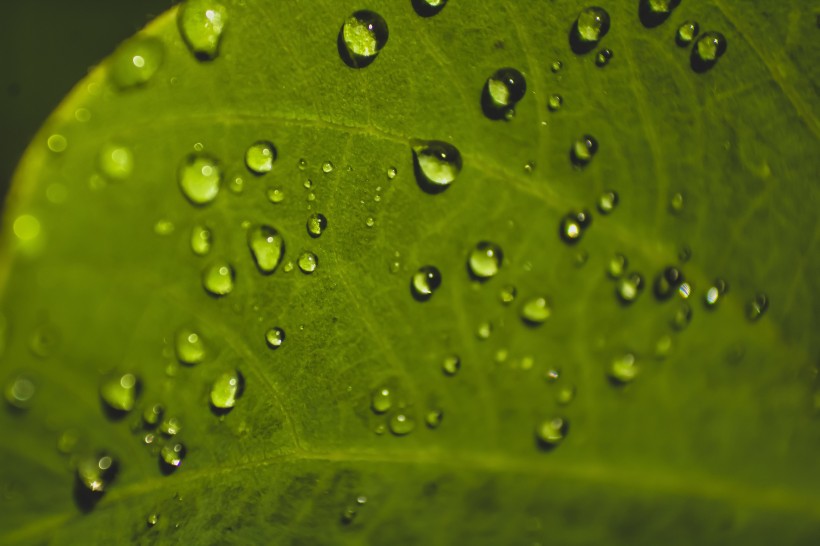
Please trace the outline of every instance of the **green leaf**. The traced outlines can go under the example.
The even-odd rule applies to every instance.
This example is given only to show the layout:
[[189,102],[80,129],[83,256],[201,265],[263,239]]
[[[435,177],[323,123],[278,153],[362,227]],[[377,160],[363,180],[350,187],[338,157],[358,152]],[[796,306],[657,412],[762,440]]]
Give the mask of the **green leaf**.
[[[596,67],[596,51],[572,54],[568,35],[581,7],[577,2],[450,2],[437,14],[420,17],[411,1],[374,3],[390,32],[376,59],[349,58],[371,46],[359,28],[349,31],[356,46],[345,56],[343,25],[361,4],[334,2],[222,1],[224,32],[216,47],[203,20],[177,22],[177,8],[157,19],[82,81],[42,128],[18,168],[4,217],[0,270],[3,392],[0,544],[186,543],[191,544],[816,544],[820,534],[818,347],[818,80],[815,14],[803,1],[764,0],[742,8],[727,0],[686,0],[659,24],[642,25],[637,2],[603,2],[612,23],[599,45],[614,52],[608,65]],[[690,49],[675,45],[676,30],[687,19],[725,35],[729,48],[713,67],[699,72],[691,68]],[[486,79],[505,66],[522,72],[527,90],[509,121],[481,107]],[[692,295],[680,297],[674,275],[658,286],[669,298],[653,296],[655,277],[671,266],[683,272]],[[615,282],[606,273],[617,253],[628,259],[624,280]],[[730,284],[712,310],[703,301],[718,277]],[[609,215],[597,212],[598,198],[611,189],[618,201]],[[615,287],[630,300],[637,271],[645,286],[631,305],[619,302]],[[769,309],[752,321],[748,304],[764,293]],[[419,146],[426,140],[452,144],[431,155]],[[582,135],[594,136],[598,153],[586,156]],[[436,164],[443,149],[462,169]],[[261,149],[250,146],[272,142],[272,163]],[[214,5],[190,2],[188,12]],[[507,101],[495,86],[490,99]]]

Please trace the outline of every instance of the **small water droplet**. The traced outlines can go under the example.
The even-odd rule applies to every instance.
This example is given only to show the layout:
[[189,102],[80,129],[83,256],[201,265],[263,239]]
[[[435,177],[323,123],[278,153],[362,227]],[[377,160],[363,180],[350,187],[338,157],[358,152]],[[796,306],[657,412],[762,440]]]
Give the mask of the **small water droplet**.
[[372,227],[375,225],[375,221],[373,217],[368,217],[365,221],[365,225],[368,227]]
[[347,506],[340,516],[341,523],[345,525],[349,525],[354,522],[358,514],[358,510],[353,506]]
[[186,454],[186,449],[183,443],[177,442],[168,442],[161,448],[159,456],[163,469],[166,473],[173,471],[181,465]]
[[210,252],[212,244],[212,232],[208,227],[197,223],[192,229],[190,242],[193,253],[198,256],[205,256]]
[[746,315],[749,321],[755,322],[761,318],[767,311],[769,304],[768,296],[764,293],[760,292],[746,304]]
[[569,431],[569,424],[566,419],[559,417],[555,417],[543,421],[536,426],[535,433],[535,437],[539,447],[545,450],[553,449],[562,443]]
[[552,112],[555,112],[562,108],[563,102],[563,97],[558,94],[554,94],[549,97],[547,105],[549,110]]
[[387,43],[389,35],[387,23],[379,14],[368,10],[361,10],[355,12],[345,20],[340,30],[337,44],[340,56],[347,65],[353,68],[363,68],[372,63]]
[[399,411],[391,416],[388,423],[388,427],[393,434],[397,436],[403,436],[412,432],[415,428],[415,419],[410,415],[402,411]]
[[229,410],[235,406],[238,399],[242,396],[244,388],[244,379],[241,373],[237,370],[230,370],[219,375],[213,383],[210,390],[210,402],[214,409],[221,410]]
[[669,266],[656,276],[653,288],[655,297],[659,300],[665,300],[672,296],[678,288],[684,279],[682,272],[674,266]]
[[143,85],[150,81],[163,63],[164,55],[164,45],[159,39],[152,37],[135,37],[122,44],[112,55],[109,76],[112,83],[120,89],[126,89]]
[[273,349],[277,349],[283,345],[285,338],[285,331],[281,328],[275,327],[267,330],[265,337],[266,342],[269,348]]
[[551,67],[551,71],[554,73],[558,73],[563,68],[563,64],[561,60],[557,60],[552,63]]
[[638,273],[632,273],[627,276],[619,278],[616,283],[615,293],[620,302],[625,305],[629,305],[635,301],[643,291],[644,285],[643,277]]
[[543,295],[538,297],[534,297],[524,302],[521,309],[520,316],[523,322],[530,326],[538,326],[544,323],[551,315],[551,307],[549,299]]
[[179,419],[175,417],[167,417],[160,423],[159,430],[163,435],[167,437],[171,437],[177,435],[181,431],[182,427],[181,423]]
[[427,412],[425,416],[425,422],[428,428],[435,429],[439,427],[443,419],[443,412],[439,409],[435,409]]
[[561,374],[559,369],[555,368],[551,368],[546,371],[544,376],[546,381],[550,383],[553,383],[560,379]]
[[684,210],[685,204],[685,199],[684,194],[680,192],[676,192],[670,197],[669,210],[674,214],[680,214]]
[[102,381],[99,391],[100,396],[112,416],[118,417],[131,411],[134,407],[135,403],[140,391],[140,383],[137,377],[132,373],[125,373],[123,374],[114,374],[109,376]]
[[226,7],[214,0],[186,0],[178,10],[177,21],[181,36],[194,56],[200,60],[210,60],[218,56],[221,40],[228,17]]
[[517,290],[515,286],[511,285],[506,285],[501,288],[499,294],[499,298],[500,302],[504,305],[508,305],[514,302],[517,296]]
[[597,202],[597,207],[599,212],[604,215],[611,213],[617,206],[619,202],[619,196],[617,192],[609,190],[600,195]]
[[415,140],[410,143],[414,157],[414,164],[417,183],[423,191],[433,194],[442,192],[452,184],[462,169],[462,160],[459,150],[450,144],[442,141],[427,141]]
[[393,400],[392,393],[388,388],[379,388],[372,393],[371,398],[371,408],[374,413],[379,414],[385,413],[391,409]]
[[327,174],[332,172],[334,170],[334,166],[332,162],[328,161],[325,161],[322,165],[322,169],[323,173]]
[[395,179],[397,175],[398,171],[397,171],[396,167],[389,167],[387,171],[387,178],[391,180]]
[[440,271],[434,266],[428,265],[422,267],[412,276],[410,286],[413,297],[418,301],[426,301],[430,299],[434,293],[439,288],[442,279]]
[[307,169],[308,163],[306,159],[302,158],[300,158],[297,164],[298,167],[300,171],[303,171]]
[[607,11],[599,7],[592,6],[583,9],[579,14],[570,32],[570,46],[573,52],[580,54],[586,53],[592,50],[607,33],[610,27],[610,17]]
[[661,24],[670,16],[672,12],[679,4],[681,0],[641,0],[639,7],[639,17],[643,25],[648,28],[652,28]]
[[245,164],[249,171],[256,175],[261,175],[270,172],[277,157],[277,152],[273,143],[269,141],[257,141],[246,149],[245,158]]
[[565,406],[570,404],[574,400],[577,390],[574,385],[562,387],[558,392],[556,396],[556,402],[560,405]]
[[205,267],[202,274],[202,284],[204,289],[210,294],[217,297],[225,296],[232,292],[234,287],[235,273],[234,268],[227,262],[223,260],[219,260]]
[[699,33],[699,24],[695,21],[687,20],[678,27],[675,38],[676,42],[679,47],[688,47]]
[[570,150],[570,159],[575,166],[581,168],[587,165],[594,157],[598,150],[598,144],[596,139],[590,135],[583,135],[574,142]]
[[635,356],[631,353],[627,353],[613,359],[609,366],[608,373],[609,378],[612,383],[618,385],[624,385],[633,381],[639,372],[639,368],[636,362]]
[[712,31],[708,31],[701,35],[694,43],[690,59],[690,63],[693,70],[698,73],[704,72],[714,66],[727,49],[727,39],[720,33]]
[[488,321],[483,321],[485,322],[480,323],[477,328],[476,333],[477,338],[481,340],[486,340],[491,336],[493,329],[492,323]]
[[659,338],[655,345],[655,357],[660,360],[664,359],[668,356],[671,351],[673,344],[673,340],[670,335],[666,334]]
[[503,263],[503,252],[500,246],[492,242],[486,241],[479,241],[470,252],[467,262],[468,273],[476,280],[486,280],[495,276],[499,271]]
[[63,135],[59,134],[53,134],[47,138],[47,145],[50,150],[55,153],[61,153],[65,151],[68,146],[68,140]]
[[114,457],[106,453],[101,452],[95,455],[82,457],[77,461],[75,470],[78,482],[87,492],[99,494],[104,492],[116,476],[118,468],[118,463]]
[[283,202],[285,198],[285,194],[283,190],[279,188],[269,188],[266,193],[268,199],[271,203],[275,204],[279,204]]
[[729,285],[725,280],[718,278],[714,282],[706,291],[704,297],[704,301],[708,309],[714,309],[724,296],[729,290]]
[[13,408],[20,410],[25,410],[29,408],[32,400],[36,392],[36,386],[33,380],[25,375],[21,374],[13,377],[7,381],[4,391],[6,402]]
[[487,80],[482,92],[481,105],[485,116],[492,120],[505,119],[510,120],[516,104],[525,96],[526,88],[526,79],[516,68],[506,67],[495,71]]
[[150,527],[154,527],[159,521],[159,515],[156,513],[152,513],[147,517],[146,522],[147,526]]
[[154,230],[155,234],[162,236],[170,235],[174,231],[175,227],[174,223],[172,221],[163,218],[158,220],[154,225]]
[[442,362],[442,369],[445,375],[450,376],[454,376],[460,371],[461,365],[461,360],[459,356],[454,354],[451,354],[444,358]]
[[590,213],[586,210],[573,211],[564,216],[559,225],[559,235],[564,242],[568,244],[576,244],[582,237],[587,227],[591,224],[592,218]]
[[189,328],[183,328],[176,332],[174,349],[177,358],[182,364],[193,365],[203,362],[207,354],[205,345],[199,333]]
[[178,170],[178,181],[183,194],[193,205],[205,205],[211,203],[218,195],[222,179],[222,172],[218,162],[214,157],[203,153],[193,153],[185,157]]
[[270,274],[274,272],[281,262],[284,256],[285,248],[285,242],[283,237],[273,226],[261,224],[250,228],[247,233],[247,244],[256,265],[259,271],[264,274]]
[[306,274],[311,274],[317,269],[318,265],[318,259],[317,255],[311,252],[306,251],[299,256],[297,261],[299,269]]
[[158,403],[146,407],[143,412],[142,418],[144,426],[150,428],[156,427],[161,421],[165,412],[164,406]]
[[309,215],[306,226],[308,234],[313,238],[317,238],[322,235],[328,224],[327,219],[323,214],[319,213]]
[[92,114],[87,108],[83,108],[76,109],[74,114],[75,118],[78,122],[85,123],[91,120]]
[[123,181],[130,177],[134,168],[134,158],[132,150],[126,146],[114,143],[105,143],[99,151],[97,158],[97,164],[102,174],[109,180],[113,182]]
[[689,325],[692,315],[692,310],[689,304],[685,302],[680,302],[676,307],[671,319],[670,324],[673,329],[677,331],[682,331]]
[[609,64],[613,56],[612,50],[608,48],[604,48],[599,51],[596,56],[595,62],[597,67],[604,67]]
[[448,0],[412,0],[413,7],[417,14],[423,17],[430,17],[439,13],[445,6]]

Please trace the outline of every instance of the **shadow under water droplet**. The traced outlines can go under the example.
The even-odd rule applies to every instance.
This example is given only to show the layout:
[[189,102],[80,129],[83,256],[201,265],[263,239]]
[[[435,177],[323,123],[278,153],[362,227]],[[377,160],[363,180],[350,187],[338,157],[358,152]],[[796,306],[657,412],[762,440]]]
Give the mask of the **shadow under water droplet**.
[[84,513],[90,512],[96,505],[104,495],[104,491],[99,492],[91,491],[83,485],[79,477],[75,477],[74,484],[72,493],[73,499],[79,510]]

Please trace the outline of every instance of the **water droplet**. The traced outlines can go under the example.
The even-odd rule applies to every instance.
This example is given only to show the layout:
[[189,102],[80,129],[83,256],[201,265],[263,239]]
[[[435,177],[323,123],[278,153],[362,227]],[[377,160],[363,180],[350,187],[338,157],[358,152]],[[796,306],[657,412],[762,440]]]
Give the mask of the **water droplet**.
[[505,67],[494,72],[487,80],[483,89],[481,103],[484,114],[491,120],[506,119],[517,103],[525,96],[526,88],[526,82],[524,76],[516,68]]
[[602,214],[606,215],[612,212],[617,206],[619,202],[619,196],[617,192],[609,190],[601,194],[598,199],[597,204],[598,211]]
[[746,315],[749,321],[754,322],[758,320],[764,315],[768,308],[769,304],[768,296],[764,293],[759,293],[747,303],[746,310]]
[[592,218],[590,213],[586,210],[573,211],[564,216],[559,225],[559,235],[563,241],[569,244],[576,244],[582,237],[587,227],[591,224]]
[[557,60],[552,63],[551,68],[551,72],[555,73],[559,72],[563,67],[563,65],[562,61],[558,60]]
[[210,294],[217,297],[225,296],[231,292],[234,288],[235,272],[232,266],[227,262],[222,259],[211,264],[203,269],[202,278],[202,284],[204,289]]
[[55,153],[62,153],[67,149],[68,145],[68,140],[63,135],[59,134],[54,134],[49,136],[47,140],[47,145],[50,150]]
[[488,321],[484,321],[478,325],[478,327],[476,331],[476,335],[478,339],[482,340],[486,340],[491,336],[493,329],[492,323]]
[[643,277],[638,273],[632,273],[627,276],[619,278],[616,283],[615,293],[620,302],[625,305],[633,303],[643,291],[644,285]]
[[685,204],[685,199],[683,194],[679,192],[675,192],[671,197],[669,206],[670,210],[673,214],[678,214],[682,212],[684,208]]
[[515,286],[511,285],[506,285],[501,288],[499,294],[499,298],[500,302],[504,305],[508,305],[514,302],[517,296],[517,290]]
[[417,14],[423,17],[430,17],[439,13],[445,6],[448,0],[412,0],[413,7]]
[[337,44],[340,56],[347,65],[353,68],[364,68],[374,61],[387,42],[389,34],[386,21],[377,13],[367,10],[361,10],[355,12],[345,20],[340,30]]
[[4,391],[6,402],[13,408],[20,410],[24,410],[29,408],[32,400],[36,392],[36,386],[32,379],[25,375],[21,374],[11,378],[6,384]]
[[147,526],[150,527],[154,527],[159,521],[159,515],[156,513],[152,513],[147,517],[146,522]]
[[165,219],[159,219],[154,225],[154,231],[157,235],[164,236],[169,235],[174,232],[175,226],[172,221]]
[[680,302],[676,307],[671,320],[671,327],[677,331],[682,331],[688,326],[691,320],[692,312],[690,305],[685,302]]
[[151,428],[156,427],[161,421],[164,415],[165,410],[163,404],[155,404],[145,408],[143,412],[142,418],[144,426]]
[[583,135],[574,142],[570,150],[570,159],[575,166],[580,168],[586,166],[594,157],[598,149],[598,144],[596,139],[590,135]]
[[332,172],[334,170],[334,166],[332,162],[328,161],[325,161],[322,165],[322,169],[323,173],[327,174]]
[[92,115],[90,111],[85,108],[78,108],[74,113],[76,121],[83,123],[90,121]]
[[282,261],[285,250],[285,242],[283,236],[271,225],[257,225],[249,229],[247,233],[247,241],[250,252],[256,265],[260,272],[267,275],[273,273]]
[[667,266],[662,272],[658,274],[653,285],[653,289],[655,296],[658,300],[665,300],[672,296],[678,288],[684,279],[682,272],[674,266]]
[[608,48],[604,48],[599,51],[596,56],[595,62],[598,67],[604,67],[608,65],[613,56],[612,50]]
[[461,361],[458,355],[453,354],[446,356],[442,362],[442,369],[445,375],[450,376],[455,376],[459,371],[461,367]]
[[574,24],[570,33],[570,46],[573,52],[580,54],[586,53],[592,50],[607,33],[610,26],[610,18],[608,12],[602,8],[593,6],[585,8],[580,12]]
[[485,280],[494,277],[499,271],[503,262],[503,252],[500,246],[492,242],[486,241],[479,241],[470,252],[467,263],[468,271],[473,278],[477,280]]
[[309,216],[306,225],[308,234],[313,238],[318,238],[327,227],[327,219],[322,213],[314,213]]
[[186,449],[183,443],[177,442],[169,442],[162,447],[159,456],[165,473],[173,471],[181,465],[186,454]]
[[670,16],[672,12],[679,4],[681,0],[641,0],[639,7],[639,17],[643,25],[648,28],[652,28],[661,24]]
[[375,221],[373,217],[368,217],[365,221],[365,225],[368,227],[372,227],[375,225]]
[[371,408],[374,413],[382,414],[390,410],[392,406],[392,392],[387,388],[381,388],[373,391],[371,398]]
[[135,37],[122,44],[112,56],[109,75],[111,82],[120,89],[126,89],[142,85],[150,81],[162,64],[164,57],[164,45],[159,39],[152,37]]
[[624,385],[634,380],[639,372],[639,368],[636,362],[635,356],[631,353],[627,353],[613,359],[608,370],[608,375],[611,382],[617,385]]
[[317,269],[318,265],[318,259],[317,255],[311,252],[306,251],[299,256],[297,261],[299,269],[306,274],[311,274]]
[[265,338],[266,342],[269,348],[273,349],[277,349],[283,345],[285,338],[285,332],[282,328],[274,327],[266,331]]
[[545,372],[545,380],[550,383],[554,383],[560,378],[561,374],[559,369],[555,368],[551,368]]
[[244,388],[244,379],[241,373],[236,370],[231,370],[220,374],[213,383],[210,390],[210,401],[213,408],[220,410],[228,410],[234,407],[238,399],[242,396]]
[[387,178],[391,180],[395,179],[397,175],[397,171],[396,167],[389,167],[387,171]]
[[704,297],[704,301],[707,307],[711,309],[715,308],[719,302],[729,290],[729,285],[725,280],[718,278],[714,282],[706,291]]
[[443,412],[439,409],[435,409],[427,412],[425,416],[425,422],[428,428],[435,429],[439,427],[443,419]]
[[417,182],[423,191],[434,194],[442,192],[452,184],[462,169],[462,160],[459,150],[450,144],[442,141],[429,141],[413,140],[411,144],[414,157],[414,165]]
[[202,153],[195,153],[187,156],[182,162],[178,171],[178,181],[183,194],[193,205],[205,205],[211,203],[218,195],[222,179],[222,172],[216,159],[209,155]]
[[684,282],[679,285],[677,292],[679,296],[683,299],[688,299],[691,294],[693,289],[691,284],[687,282]]
[[522,321],[529,326],[538,326],[544,323],[551,315],[551,307],[548,297],[540,296],[527,300],[522,306],[520,314]]
[[547,106],[550,111],[555,112],[562,108],[563,103],[563,99],[561,95],[557,94],[554,94],[549,97]]
[[660,360],[664,359],[668,356],[671,351],[673,343],[673,340],[671,336],[667,334],[660,337],[655,345],[655,357]]
[[727,39],[720,33],[712,31],[708,31],[698,37],[693,46],[690,61],[691,66],[694,71],[698,73],[702,73],[714,66],[727,49]]
[[29,342],[29,348],[34,355],[43,358],[49,357],[54,352],[60,341],[60,336],[56,326],[48,322],[46,322],[37,326],[32,333]]
[[678,46],[683,47],[688,47],[699,33],[699,25],[696,21],[688,20],[680,25],[677,30],[675,39]]
[[183,364],[194,365],[203,361],[206,356],[206,347],[200,335],[190,328],[182,328],[176,334],[174,347],[177,359]]
[[212,60],[218,55],[221,40],[228,17],[226,8],[214,0],[186,0],[179,9],[177,19],[180,34],[191,52],[198,60]]
[[250,172],[257,175],[261,175],[270,172],[277,157],[277,152],[274,144],[269,141],[257,141],[246,149],[245,158],[245,163]]
[[197,224],[192,229],[190,242],[193,253],[199,256],[205,256],[210,252],[212,243],[212,233],[210,229],[203,225]]
[[103,493],[115,477],[118,469],[118,463],[112,456],[106,453],[99,453],[92,456],[85,456],[79,459],[76,464],[76,475],[78,482],[87,492],[96,493]]
[[182,427],[181,423],[179,419],[175,417],[167,417],[160,423],[159,430],[163,435],[167,437],[171,437],[177,435],[181,431]]
[[99,391],[101,398],[110,412],[111,416],[119,417],[133,409],[140,390],[140,383],[137,377],[131,373],[113,374],[102,381]]
[[569,428],[569,424],[566,419],[559,417],[555,417],[543,421],[536,426],[535,433],[536,440],[540,448],[545,450],[549,450],[554,448],[561,444],[568,433]]
[[103,145],[97,157],[97,163],[101,173],[110,181],[116,182],[125,180],[131,176],[134,168],[134,160],[133,153],[130,148],[119,144],[111,143]]
[[574,400],[577,390],[575,386],[571,385],[560,388],[556,396],[556,402],[560,405],[565,406],[570,404]]
[[397,436],[403,436],[412,432],[415,428],[415,421],[413,417],[406,413],[401,411],[392,415],[389,420],[388,425],[390,432]]
[[425,301],[429,300],[440,285],[442,280],[440,271],[434,266],[428,265],[422,267],[412,276],[410,286],[412,295],[418,301]]

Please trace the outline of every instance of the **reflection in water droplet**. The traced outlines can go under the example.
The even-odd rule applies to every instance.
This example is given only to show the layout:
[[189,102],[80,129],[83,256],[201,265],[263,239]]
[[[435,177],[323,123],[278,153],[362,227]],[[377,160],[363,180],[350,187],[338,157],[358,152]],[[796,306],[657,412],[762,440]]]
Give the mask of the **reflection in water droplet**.
[[135,37],[127,41],[116,50],[111,59],[109,78],[114,85],[121,89],[126,89],[145,84],[153,77],[162,64],[164,57],[164,45],[159,39],[152,37]]
[[612,212],[617,206],[619,202],[619,197],[617,192],[610,190],[601,194],[598,199],[597,204],[598,211],[602,214],[606,215]]
[[521,309],[520,316],[523,322],[530,326],[537,326],[542,324],[551,316],[551,306],[548,298],[542,296],[538,296],[525,301]]
[[364,68],[374,61],[387,42],[389,33],[386,21],[377,13],[367,10],[361,10],[355,12],[345,20],[340,30],[338,40],[338,48],[340,56],[347,65],[353,68]]
[[746,315],[749,320],[750,321],[754,322],[760,319],[767,311],[769,304],[768,296],[763,292],[759,293],[747,303],[746,310]]
[[269,348],[273,349],[277,349],[283,345],[285,338],[285,332],[282,328],[274,327],[266,331],[265,338],[266,342]]
[[249,229],[247,233],[247,244],[256,265],[260,272],[264,274],[270,274],[274,272],[281,262],[283,258],[285,250],[285,242],[283,236],[272,226],[263,224],[254,226]]
[[672,296],[684,280],[684,276],[680,270],[672,266],[667,266],[662,272],[658,274],[653,285],[653,289],[655,296],[658,300],[665,300]]
[[592,218],[590,213],[585,209],[580,211],[573,211],[564,216],[559,225],[559,235],[564,242],[568,244],[575,244],[581,239],[587,227],[591,224]]
[[210,252],[212,244],[212,232],[208,227],[200,224],[198,224],[192,227],[190,243],[193,253],[198,256],[205,256]]
[[468,271],[473,278],[477,280],[485,280],[494,277],[499,271],[503,262],[503,252],[500,246],[492,242],[486,241],[479,241],[470,252],[467,263]]
[[219,260],[205,267],[202,274],[202,284],[204,289],[210,294],[217,297],[224,296],[232,292],[234,285],[235,273],[233,267],[227,262],[223,260]]
[[439,409],[435,409],[427,412],[425,416],[425,422],[428,428],[435,429],[439,427],[443,419],[443,412]]
[[599,51],[596,56],[595,62],[598,67],[604,67],[608,65],[613,56],[612,50],[608,48],[604,48]]
[[570,44],[572,51],[578,54],[586,53],[592,50],[607,33],[610,27],[610,18],[608,12],[602,8],[593,6],[583,9],[579,14],[570,33]]
[[133,153],[130,148],[119,144],[111,143],[107,143],[102,146],[97,157],[97,163],[101,173],[110,181],[123,181],[130,177],[134,168],[134,160]]
[[174,347],[177,358],[182,364],[194,365],[203,361],[206,355],[206,350],[205,345],[200,335],[190,328],[182,328],[176,334]]
[[575,166],[580,168],[586,166],[593,158],[597,152],[598,148],[597,140],[592,135],[583,135],[574,142],[570,150],[570,159]]
[[317,238],[322,235],[328,224],[327,219],[322,213],[313,213],[308,217],[306,225],[308,235],[313,238]]
[[4,391],[5,398],[8,404],[13,408],[20,410],[24,410],[29,408],[32,400],[36,392],[36,388],[35,384],[31,378],[25,375],[20,374],[9,379],[6,384]]
[[222,172],[216,159],[208,154],[200,153],[195,153],[187,156],[182,162],[178,170],[178,181],[183,194],[193,205],[203,205],[211,203],[218,195],[222,179]]
[[696,40],[692,49],[690,60],[691,67],[695,72],[702,73],[714,66],[727,49],[727,40],[721,33],[710,31],[704,33]]
[[99,453],[95,455],[82,457],[76,461],[76,475],[78,483],[83,487],[85,491],[92,493],[103,493],[114,479],[116,475],[118,467],[118,462],[110,455],[106,453]]
[[566,419],[559,417],[555,417],[543,421],[536,426],[535,433],[536,440],[540,448],[547,450],[554,448],[561,444],[568,433],[569,428],[569,424]]
[[525,95],[526,89],[526,81],[521,72],[514,68],[506,67],[496,71],[488,78],[482,91],[481,104],[485,116],[494,120],[511,118],[514,107]]
[[218,55],[221,40],[228,17],[226,8],[220,3],[214,0],[186,0],[178,10],[177,21],[181,36],[192,53],[200,60],[212,60]]
[[442,141],[429,141],[413,140],[411,144],[414,157],[415,174],[418,184],[423,191],[433,194],[442,192],[452,184],[462,169],[462,160],[459,150],[450,144]]
[[547,106],[549,110],[553,112],[557,111],[562,108],[563,103],[563,99],[561,95],[557,94],[554,94],[549,97]]
[[442,362],[442,369],[445,375],[449,376],[453,376],[457,374],[461,367],[461,361],[458,355],[453,354],[446,356]]
[[688,47],[699,33],[699,24],[695,21],[688,20],[684,22],[678,27],[675,38],[678,46],[683,47]]
[[371,398],[371,408],[374,413],[382,414],[390,410],[392,406],[392,392],[387,388],[381,388],[373,391]]
[[108,377],[102,381],[99,391],[101,398],[107,407],[116,416],[129,412],[133,409],[140,390],[140,385],[139,381],[135,375],[131,373],[115,374]]
[[616,287],[615,292],[617,297],[621,303],[627,305],[632,303],[639,297],[643,290],[644,286],[643,276],[638,273],[632,273],[627,276],[619,278],[616,283]]
[[403,436],[412,432],[415,428],[415,421],[412,416],[402,411],[400,411],[392,415],[389,420],[388,425],[390,432],[397,436]]
[[175,470],[177,468],[181,465],[186,454],[186,449],[183,443],[175,442],[169,442],[162,447],[160,451],[160,459],[166,472]]
[[318,259],[317,255],[311,252],[306,251],[299,256],[297,261],[299,269],[306,274],[311,274],[317,269],[318,265]]
[[620,385],[624,385],[634,380],[639,372],[635,357],[632,353],[627,353],[612,360],[608,372],[609,379],[613,384]]
[[412,276],[410,286],[413,297],[418,301],[428,301],[439,287],[442,279],[440,271],[434,266],[428,265],[422,267]]
[[704,301],[708,309],[712,309],[716,307],[719,302],[729,290],[729,285],[725,280],[718,278],[714,282],[706,291],[704,297]]
[[238,399],[242,396],[244,388],[244,379],[241,373],[237,370],[231,370],[220,374],[213,383],[210,390],[210,401],[212,406],[217,409],[224,410],[228,410],[234,407]]
[[269,141],[257,141],[246,149],[245,158],[245,163],[250,172],[257,175],[261,175],[270,172],[277,157],[277,152],[273,143]]

